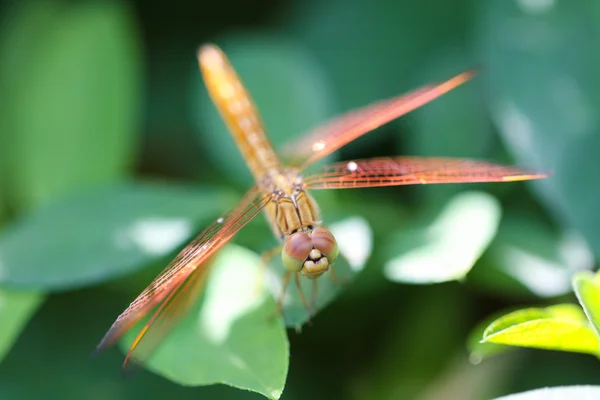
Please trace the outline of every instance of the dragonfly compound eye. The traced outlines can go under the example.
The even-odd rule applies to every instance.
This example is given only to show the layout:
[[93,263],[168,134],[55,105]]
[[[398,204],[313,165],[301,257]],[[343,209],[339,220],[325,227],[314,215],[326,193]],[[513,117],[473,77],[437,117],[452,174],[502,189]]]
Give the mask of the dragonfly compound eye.
[[330,265],[334,263],[338,256],[339,252],[337,243],[332,233],[328,230],[324,228],[316,228],[312,233],[312,243],[313,247],[321,252],[327,258]]
[[286,268],[291,271],[296,272],[301,270],[313,247],[311,239],[306,233],[298,232],[289,236],[285,241],[282,253],[282,260]]

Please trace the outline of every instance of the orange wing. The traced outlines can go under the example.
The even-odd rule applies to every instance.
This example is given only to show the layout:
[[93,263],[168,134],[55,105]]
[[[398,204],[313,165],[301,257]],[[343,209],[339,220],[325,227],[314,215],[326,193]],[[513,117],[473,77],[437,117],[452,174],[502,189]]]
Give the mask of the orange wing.
[[385,157],[342,162],[323,167],[320,172],[305,177],[304,181],[307,189],[328,189],[373,187],[441,183],[490,182],[506,182],[546,178],[548,174],[528,172],[515,167],[495,164],[476,160],[452,158],[400,157],[391,158]]
[[425,86],[409,93],[375,103],[362,108],[348,112],[318,127],[297,141],[292,143],[284,148],[284,152],[291,160],[292,165],[303,169],[326,156],[359,137],[413,110],[422,106],[467,81],[474,76],[475,71],[466,71],[440,84]]
[[147,360],[162,341],[172,330],[180,320],[194,304],[203,288],[206,281],[212,260],[211,257],[202,264],[203,268],[198,268],[174,288],[169,293],[159,307],[137,335],[126,356],[123,364],[122,371],[124,376],[130,376],[146,363]]
[[[187,298],[182,293],[194,288],[196,283],[203,280],[208,265],[206,261],[244,226],[256,216],[272,199],[272,194],[265,194],[256,187],[248,192],[236,207],[214,222],[196,237],[189,245],[185,247],[165,269],[130,305],[117,319],[101,341],[96,350],[101,351],[114,344],[131,328],[148,314],[154,307],[161,304],[155,314],[139,333],[130,350],[125,363],[129,361],[144,335],[153,336],[152,342],[156,344],[170,330],[161,328],[162,335],[151,335],[151,328],[160,320],[171,328],[177,318],[169,318],[166,322],[167,311],[175,316],[180,315],[185,308],[181,306],[194,301],[185,302],[180,300]],[[144,346],[146,354],[150,353],[148,346]]]

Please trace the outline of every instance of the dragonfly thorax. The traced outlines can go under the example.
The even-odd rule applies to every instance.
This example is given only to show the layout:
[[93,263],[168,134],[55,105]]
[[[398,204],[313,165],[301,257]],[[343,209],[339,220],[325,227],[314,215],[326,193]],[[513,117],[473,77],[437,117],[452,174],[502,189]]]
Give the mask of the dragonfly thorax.
[[261,180],[260,186],[265,193],[273,195],[273,201],[270,202],[265,209],[266,216],[274,233],[281,241],[285,241],[287,237],[297,232],[307,232],[321,225],[321,219],[318,207],[314,199],[304,189],[304,185],[300,177],[295,170],[290,169],[276,172],[269,174]]

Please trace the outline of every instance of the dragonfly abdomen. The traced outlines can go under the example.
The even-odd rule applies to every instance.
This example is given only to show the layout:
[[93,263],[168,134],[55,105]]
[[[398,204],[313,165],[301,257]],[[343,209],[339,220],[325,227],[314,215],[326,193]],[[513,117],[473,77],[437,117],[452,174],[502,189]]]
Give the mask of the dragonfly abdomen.
[[210,96],[230,130],[237,145],[244,157],[255,179],[261,179],[268,171],[281,168],[281,161],[274,151],[271,143],[266,135],[264,127],[252,99],[245,89],[239,77],[225,56],[217,46],[207,45],[201,48],[199,52],[200,67]]

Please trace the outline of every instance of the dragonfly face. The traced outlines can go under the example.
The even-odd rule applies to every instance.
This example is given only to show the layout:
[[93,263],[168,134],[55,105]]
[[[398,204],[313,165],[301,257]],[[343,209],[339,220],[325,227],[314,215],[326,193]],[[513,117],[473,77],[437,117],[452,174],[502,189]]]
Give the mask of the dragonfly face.
[[[470,79],[474,72],[467,71],[439,84],[425,86],[411,92],[346,113],[318,127],[287,147],[288,164],[284,165],[270,143],[256,108],[226,56],[215,45],[205,45],[198,52],[200,68],[210,95],[228,127],[256,181],[256,186],[249,190],[238,205],[216,220],[197,236],[129,306],[117,319],[98,346],[99,351],[111,346],[139,321],[155,309],[154,313],[135,339],[125,359],[124,369],[132,365],[143,364],[199,294],[210,270],[211,257],[240,230],[263,210],[275,235],[282,243],[281,257],[287,271],[283,279],[284,291],[292,273],[299,289],[301,276],[311,279],[316,289],[316,279],[330,269],[338,257],[338,246],[334,237],[322,224],[319,208],[307,190],[376,187],[421,184],[480,182],[509,182],[545,178],[548,174],[528,172],[515,167],[468,159],[415,157],[385,157],[341,162],[322,167],[319,172],[303,175],[304,169],[364,134],[433,100]],[[303,304],[309,308],[300,289]]]
[[328,230],[321,227],[309,229],[307,232],[296,232],[286,238],[282,252],[282,260],[287,269],[294,272],[299,272],[305,277],[311,279],[315,279],[327,272],[337,259],[339,252],[337,243],[332,233]]

